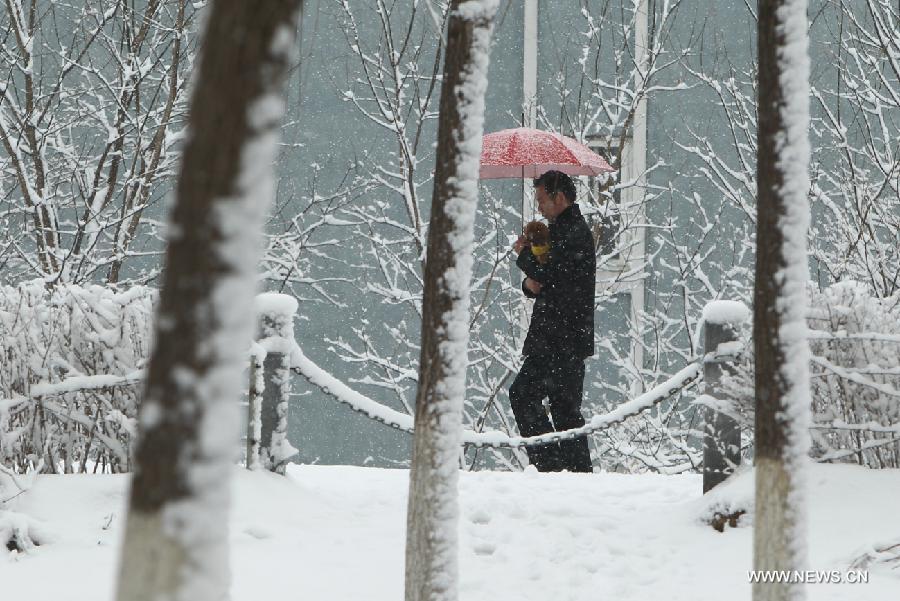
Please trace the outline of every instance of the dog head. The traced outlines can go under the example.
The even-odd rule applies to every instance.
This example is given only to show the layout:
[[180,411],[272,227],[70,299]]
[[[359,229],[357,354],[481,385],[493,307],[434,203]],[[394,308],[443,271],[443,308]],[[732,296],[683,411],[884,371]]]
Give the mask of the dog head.
[[538,221],[532,221],[525,225],[524,234],[525,236],[532,245],[548,245],[550,241],[550,233],[547,225]]
[[538,221],[533,221],[526,224],[524,231],[524,235],[531,245],[532,254],[542,263],[546,261],[547,257],[546,255],[550,248],[550,233],[547,225]]

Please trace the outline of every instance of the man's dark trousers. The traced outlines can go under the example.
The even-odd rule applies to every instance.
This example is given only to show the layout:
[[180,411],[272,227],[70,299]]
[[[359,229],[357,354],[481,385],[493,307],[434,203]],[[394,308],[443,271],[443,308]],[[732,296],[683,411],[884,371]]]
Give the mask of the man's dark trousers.
[[[529,437],[554,431],[562,431],[582,426],[586,423],[580,411],[585,371],[583,359],[570,355],[535,355],[526,356],[522,367],[509,392],[511,405],[522,437]],[[572,472],[592,472],[592,467],[587,438],[583,436],[557,443],[526,447],[530,461],[540,472],[568,470]],[[548,396],[553,421],[552,426],[541,401]]]

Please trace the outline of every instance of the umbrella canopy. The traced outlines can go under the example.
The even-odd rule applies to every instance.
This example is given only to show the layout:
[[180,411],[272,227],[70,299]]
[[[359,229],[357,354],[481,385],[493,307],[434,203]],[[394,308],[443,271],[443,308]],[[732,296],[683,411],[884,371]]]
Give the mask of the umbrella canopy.
[[514,128],[483,135],[480,174],[480,179],[519,178],[537,178],[546,171],[557,170],[570,175],[583,175],[594,176],[615,171],[603,158],[584,145],[571,138],[556,133],[528,128]]

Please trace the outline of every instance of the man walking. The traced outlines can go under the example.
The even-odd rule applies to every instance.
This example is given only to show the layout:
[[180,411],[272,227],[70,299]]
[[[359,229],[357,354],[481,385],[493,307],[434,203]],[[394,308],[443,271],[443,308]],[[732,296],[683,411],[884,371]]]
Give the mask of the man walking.
[[[575,201],[575,187],[571,177],[559,171],[548,171],[534,181],[538,210],[550,222],[550,257],[541,263],[531,251],[527,241],[522,235],[513,247],[518,256],[516,264],[527,275],[522,284],[523,294],[535,300],[531,321],[523,349],[524,363],[509,391],[511,404],[521,435],[527,437],[579,427],[586,423],[581,413],[585,358],[594,354],[594,326],[593,315],[596,262],[591,232]],[[558,443],[526,448],[530,461],[540,471],[592,472],[587,438],[583,436]],[[549,397],[552,426],[542,405],[544,397]]]

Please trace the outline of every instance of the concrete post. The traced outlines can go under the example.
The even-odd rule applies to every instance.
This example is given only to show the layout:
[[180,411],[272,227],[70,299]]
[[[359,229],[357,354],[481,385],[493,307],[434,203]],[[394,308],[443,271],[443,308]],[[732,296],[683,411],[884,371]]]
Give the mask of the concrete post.
[[257,344],[264,353],[261,378],[257,376],[254,381],[254,391],[259,402],[256,406],[251,398],[251,409],[259,412],[252,416],[258,424],[259,458],[260,466],[280,474],[284,474],[287,462],[297,451],[288,441],[288,409],[291,386],[290,377],[290,357],[295,344],[293,328],[293,320],[297,310],[297,301],[288,295],[264,292],[256,297],[256,307],[259,327]]
[[[749,319],[750,312],[743,303],[731,301],[715,301],[706,306],[703,313],[704,325],[704,348],[706,356],[704,362],[704,392],[709,404],[716,405],[716,401],[723,401],[720,382],[728,363],[735,360],[730,356],[716,357],[732,350],[737,341],[740,326]],[[705,415],[703,453],[703,493],[707,492],[730,476],[740,464],[741,431],[738,421],[708,405],[704,410]]]
[[262,429],[261,424],[261,415],[262,393],[264,384],[263,373],[263,367],[260,355],[255,348],[251,355],[249,374],[248,405],[246,466],[251,470],[260,468],[260,446]]
[[263,374],[265,385],[263,392],[260,413],[261,437],[260,457],[265,459],[264,464],[269,470],[283,474],[286,461],[281,448],[287,442],[288,404],[291,387],[289,356],[282,352],[267,352],[263,365]]

